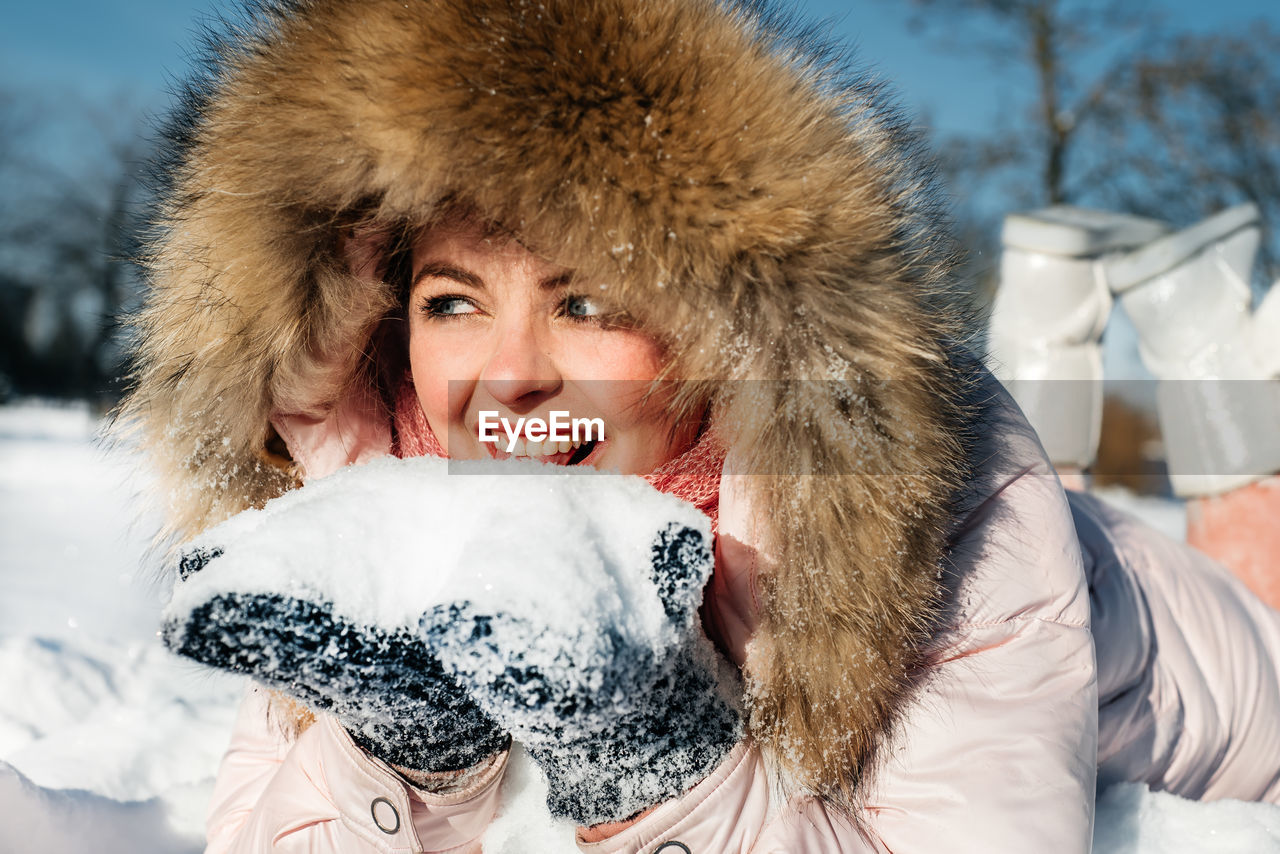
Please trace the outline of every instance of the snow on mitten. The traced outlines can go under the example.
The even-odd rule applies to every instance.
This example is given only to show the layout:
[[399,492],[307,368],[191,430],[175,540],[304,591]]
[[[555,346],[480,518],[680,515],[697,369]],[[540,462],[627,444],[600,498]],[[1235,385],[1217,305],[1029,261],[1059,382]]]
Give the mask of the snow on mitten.
[[655,490],[640,478],[577,473],[533,478],[508,478],[504,490],[510,502],[492,513],[490,530],[466,546],[469,572],[456,574],[445,587],[454,599],[430,610],[421,624],[445,670],[467,685],[481,708],[520,741],[548,778],[548,806],[552,814],[586,826],[627,818],[686,792],[713,770],[743,735],[740,688],[736,671],[716,651],[702,631],[698,610],[713,564],[709,519],[691,505]]
[[442,474],[442,465],[389,461],[340,472],[270,502],[262,511],[247,511],[212,529],[182,550],[178,567],[181,578],[165,616],[163,637],[170,650],[216,668],[242,673],[313,708],[333,714],[365,751],[389,763],[408,769],[437,772],[471,767],[506,747],[510,738],[478,707],[452,677],[445,673],[416,628],[421,609],[459,555],[425,531],[448,510],[448,496],[423,487],[434,480],[423,472]]

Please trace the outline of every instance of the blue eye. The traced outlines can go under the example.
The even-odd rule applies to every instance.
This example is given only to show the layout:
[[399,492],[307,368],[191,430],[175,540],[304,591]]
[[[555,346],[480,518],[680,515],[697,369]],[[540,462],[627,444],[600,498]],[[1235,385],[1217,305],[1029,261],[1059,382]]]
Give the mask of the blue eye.
[[421,311],[429,317],[448,317],[475,313],[479,310],[470,299],[464,297],[444,295],[425,299],[421,305]]
[[586,318],[600,316],[601,310],[597,303],[586,297],[578,295],[570,295],[565,298],[562,304],[562,310],[565,315],[572,318]]

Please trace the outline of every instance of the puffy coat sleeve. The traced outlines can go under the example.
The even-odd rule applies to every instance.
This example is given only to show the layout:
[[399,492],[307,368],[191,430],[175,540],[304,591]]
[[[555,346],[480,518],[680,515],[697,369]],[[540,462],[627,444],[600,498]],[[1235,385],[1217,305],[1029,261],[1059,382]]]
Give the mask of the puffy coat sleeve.
[[[1088,593],[1077,536],[1062,488],[1020,413],[1006,405],[996,413],[984,467],[958,519],[950,559],[955,607],[930,673],[880,753],[878,772],[865,789],[865,805],[851,820],[810,797],[796,797],[784,803],[771,793],[765,764],[752,744],[742,744],[716,772],[679,800],[659,808],[619,836],[582,849],[601,852],[682,851],[666,842],[679,842],[691,852],[890,852],[898,854],[1047,851],[1086,854],[1091,848],[1097,753],[1097,687]],[[724,639],[742,635],[732,615],[751,608],[720,605],[725,620],[715,628]],[[751,588],[729,568],[718,589],[725,595]],[[734,523],[733,508],[724,508],[722,494],[722,537]]]
[[[873,839],[895,853],[939,851],[1021,851],[1088,852],[1091,847],[1097,752],[1097,685],[1088,596],[1075,530],[1061,488],[1049,469],[1037,466],[1014,477],[975,509],[952,556],[959,576],[958,613],[932,676],[905,714],[866,806],[865,821]],[[822,805],[809,801],[797,812],[817,824]],[[781,829],[760,851],[787,851]]]
[[258,854],[262,852],[307,852],[313,854],[376,852],[388,854],[427,852],[480,852],[480,838],[497,811],[499,782],[505,769],[505,755],[458,792],[437,795],[406,785],[388,766],[360,750],[335,720],[323,715],[295,741],[290,741],[269,721],[266,692],[256,688],[246,697],[217,777],[207,823],[207,854]]

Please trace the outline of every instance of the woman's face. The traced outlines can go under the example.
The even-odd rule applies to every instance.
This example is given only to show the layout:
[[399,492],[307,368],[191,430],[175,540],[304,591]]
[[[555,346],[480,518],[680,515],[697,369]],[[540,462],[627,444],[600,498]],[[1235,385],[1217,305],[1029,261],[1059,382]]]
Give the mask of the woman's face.
[[[452,224],[429,229],[413,246],[409,307],[410,364],[417,395],[430,426],[452,459],[531,457],[558,464],[581,464],[628,474],[646,474],[678,454],[695,439],[696,426],[676,432],[658,394],[641,400],[664,363],[658,344],[640,332],[605,322],[599,292],[591,294],[572,280],[570,271],[536,256],[507,235],[488,233],[477,224]],[[598,419],[593,433],[603,424],[603,439],[587,442],[585,421],[576,442],[529,441],[526,430],[519,430],[520,418],[550,422],[556,411],[564,424],[577,419]],[[481,441],[482,427],[496,442]]]

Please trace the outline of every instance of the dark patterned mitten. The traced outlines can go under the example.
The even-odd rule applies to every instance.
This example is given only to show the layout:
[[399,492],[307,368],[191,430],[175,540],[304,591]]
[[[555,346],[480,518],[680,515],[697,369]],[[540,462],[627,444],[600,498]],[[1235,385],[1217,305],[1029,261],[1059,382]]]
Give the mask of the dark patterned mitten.
[[[400,466],[370,465],[355,478],[344,472],[271,502],[263,511],[249,511],[209,531],[182,551],[178,568],[181,578],[165,616],[163,637],[170,650],[211,666],[244,674],[315,709],[333,714],[363,749],[389,763],[410,769],[434,772],[469,768],[508,745],[509,738],[443,669],[417,630],[417,618],[444,571],[439,563],[457,558],[447,549],[430,550],[428,539],[408,536],[433,509],[430,497],[415,497],[424,482],[422,466],[403,472]],[[396,602],[423,597],[401,615]]]
[[455,600],[432,609],[423,619],[423,630],[445,670],[467,686],[482,709],[521,742],[549,779],[548,806],[553,814],[587,826],[626,818],[684,793],[711,772],[742,736],[741,691],[736,672],[703,635],[697,609],[713,566],[709,520],[692,506],[653,489],[641,479],[610,476],[560,477],[522,512],[503,513],[486,537],[468,545],[472,577],[454,577],[449,586]]

